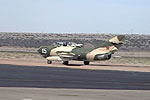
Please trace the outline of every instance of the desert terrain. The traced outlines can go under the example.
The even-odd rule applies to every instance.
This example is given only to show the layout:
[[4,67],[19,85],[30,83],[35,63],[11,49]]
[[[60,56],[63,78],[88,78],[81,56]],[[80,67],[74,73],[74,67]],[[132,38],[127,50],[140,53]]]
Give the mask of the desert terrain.
[[83,43],[85,48],[86,47],[91,48],[96,46],[96,44],[99,44],[118,34],[95,34],[85,33],[87,34],[79,33],[73,33],[75,34],[67,33],[62,34],[56,33],[17,33],[1,32],[0,35],[0,64],[8,64],[19,65],[38,66],[57,67],[78,68],[82,69],[99,70],[114,70],[133,71],[150,72],[150,35],[145,35],[133,34],[127,35],[126,33],[126,39],[123,46],[120,48],[118,52],[116,52],[110,60],[106,61],[90,62],[92,63],[88,66],[83,65],[83,62],[75,61],[69,61],[70,65],[68,66],[62,65],[61,62],[53,62],[53,64],[49,65],[46,63],[46,59],[40,56],[41,55],[37,53],[38,48],[41,46],[46,45],[50,45],[57,41],[68,41],[80,43]]

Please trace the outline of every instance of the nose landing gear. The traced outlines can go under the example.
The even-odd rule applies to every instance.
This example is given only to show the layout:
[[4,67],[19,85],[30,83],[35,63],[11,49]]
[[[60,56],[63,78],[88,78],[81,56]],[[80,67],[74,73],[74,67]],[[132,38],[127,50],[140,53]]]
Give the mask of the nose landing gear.
[[84,61],[84,65],[89,65],[90,61]]
[[47,64],[52,64],[52,61],[48,60],[47,59]]

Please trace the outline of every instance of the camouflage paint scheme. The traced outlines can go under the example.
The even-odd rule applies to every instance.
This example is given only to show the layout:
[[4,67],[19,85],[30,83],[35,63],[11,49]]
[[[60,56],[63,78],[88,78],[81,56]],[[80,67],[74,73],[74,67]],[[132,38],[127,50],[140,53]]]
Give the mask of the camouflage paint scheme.
[[86,61],[93,61],[104,60],[108,60],[110,59],[112,54],[114,54],[114,52],[118,50],[118,49],[121,45],[122,44],[124,39],[125,39],[125,36],[123,35],[118,35],[120,36],[116,36],[109,40],[104,42],[104,43],[101,44],[94,48],[74,47],[76,46],[57,46],[59,47],[51,46],[41,46],[39,50],[37,51],[44,57],[48,59],[46,60],[55,61],[53,60],[67,61],[71,60]]

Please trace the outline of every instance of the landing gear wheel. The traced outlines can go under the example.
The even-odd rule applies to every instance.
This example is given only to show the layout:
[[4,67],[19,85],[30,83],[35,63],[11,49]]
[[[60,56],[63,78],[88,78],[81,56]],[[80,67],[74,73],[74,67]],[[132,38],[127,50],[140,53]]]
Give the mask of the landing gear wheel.
[[64,65],[68,65],[69,62],[67,61],[63,61],[63,62]]
[[90,62],[88,61],[84,61],[84,65],[89,65]]
[[52,62],[53,61],[47,60],[47,64],[51,64]]

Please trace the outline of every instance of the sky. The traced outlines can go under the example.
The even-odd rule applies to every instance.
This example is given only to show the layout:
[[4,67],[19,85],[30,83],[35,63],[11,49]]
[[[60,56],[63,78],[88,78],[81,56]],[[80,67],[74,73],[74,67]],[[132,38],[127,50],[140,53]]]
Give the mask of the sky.
[[71,33],[74,32],[81,33],[79,32],[88,33],[145,33],[150,34],[150,0],[0,0],[0,32],[45,32],[45,33],[49,32],[63,33],[67,32]]

